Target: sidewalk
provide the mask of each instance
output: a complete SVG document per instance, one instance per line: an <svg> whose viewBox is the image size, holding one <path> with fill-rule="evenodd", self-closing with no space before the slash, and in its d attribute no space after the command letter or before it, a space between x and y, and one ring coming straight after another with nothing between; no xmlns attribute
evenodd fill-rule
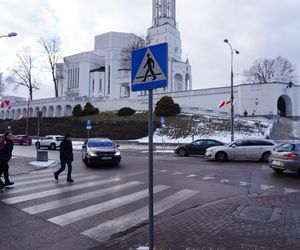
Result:
<svg viewBox="0 0 300 250"><path fill-rule="evenodd" d="M46 162L34 162L37 160L34 158L32 158L20 156L13 156L11 160L9 162L9 172L10 176L12 176L40 170L50 167L54 167L56 164L56 162L51 160L50 160Z"/></svg>
<svg viewBox="0 0 300 250"><path fill-rule="evenodd" d="M187 210L181 213L168 218L157 221L154 225L154 245L156 250L236 250L240 249L255 250L300 250L300 193L294 193L292 194L277 196L267 196L238 198L211 203L198 207ZM140 246L147 246L148 240L148 226L138 228L131 233L126 234L122 237L118 235L104 244L101 244L93 250L106 250L116 249L121 250L136 249Z"/></svg>

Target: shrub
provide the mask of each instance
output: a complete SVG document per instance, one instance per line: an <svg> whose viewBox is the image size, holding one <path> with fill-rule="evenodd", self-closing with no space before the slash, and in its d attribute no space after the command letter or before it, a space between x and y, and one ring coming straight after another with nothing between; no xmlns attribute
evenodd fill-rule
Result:
<svg viewBox="0 0 300 250"><path fill-rule="evenodd" d="M154 111L157 116L175 116L181 112L181 110L179 104L175 103L174 102L172 98L172 97L167 96L163 96L156 104L155 111Z"/></svg>
<svg viewBox="0 0 300 250"><path fill-rule="evenodd" d="M82 115L82 111L83 112L80 104L76 104L78 105L75 105L73 109L72 114L74 117L78 117Z"/></svg>
<svg viewBox="0 0 300 250"><path fill-rule="evenodd" d="M99 113L99 109L98 108L94 108L94 106L89 102L87 102L85 106L83 112L82 110L82 115L84 116L97 114Z"/></svg>
<svg viewBox="0 0 300 250"><path fill-rule="evenodd" d="M136 111L133 109L129 107L123 107L125 108L121 108L118 112L118 114L117 112L118 116L129 116L135 114Z"/></svg>

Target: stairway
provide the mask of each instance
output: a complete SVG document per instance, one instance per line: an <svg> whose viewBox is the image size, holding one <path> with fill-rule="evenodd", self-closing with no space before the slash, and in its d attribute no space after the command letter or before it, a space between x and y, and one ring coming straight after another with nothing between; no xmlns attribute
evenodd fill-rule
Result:
<svg viewBox="0 0 300 250"><path fill-rule="evenodd" d="M270 133L270 139L277 140L300 140L300 122L289 119L288 118L280 117L279 120L274 120L273 128L272 129Z"/></svg>

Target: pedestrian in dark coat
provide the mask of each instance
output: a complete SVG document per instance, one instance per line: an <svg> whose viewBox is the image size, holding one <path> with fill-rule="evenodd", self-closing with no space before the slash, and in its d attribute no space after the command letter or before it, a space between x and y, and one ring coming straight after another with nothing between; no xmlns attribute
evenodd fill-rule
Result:
<svg viewBox="0 0 300 250"><path fill-rule="evenodd" d="M60 145L60 158L61 166L59 170L55 172L54 171L54 176L57 181L58 179L59 174L65 170L66 164L68 168L67 178L67 182L71 182L75 181L71 178L72 168L72 161L74 160L73 155L73 150L72 143L71 139L70 134L66 134L63 140Z"/></svg>
<svg viewBox="0 0 300 250"><path fill-rule="evenodd" d="M3 147L0 151L0 175L1 177L2 173L4 174L4 178L5 182L3 184L3 182L0 178L0 189L1 189L5 186L9 186L14 184L14 182L11 182L9 179L9 167L8 163L12 156L12 153L14 145L12 138L11 140L12 135L11 131L6 131L3 136L3 141L0 143L4 143Z"/></svg>

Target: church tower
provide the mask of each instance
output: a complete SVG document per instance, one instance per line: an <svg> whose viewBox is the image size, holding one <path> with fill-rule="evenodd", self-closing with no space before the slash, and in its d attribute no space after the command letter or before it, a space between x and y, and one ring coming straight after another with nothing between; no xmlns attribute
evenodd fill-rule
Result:
<svg viewBox="0 0 300 250"><path fill-rule="evenodd" d="M188 60L182 62L182 53L181 44L180 33L177 28L176 15L176 0L153 0L153 4L152 9L153 9L152 18L152 27L149 28L147 32L147 37L146 39L147 45L153 45L166 42L168 43L169 57L169 76L168 89L163 91L173 92L190 90L192 89L191 78L191 67L189 64Z"/></svg>

